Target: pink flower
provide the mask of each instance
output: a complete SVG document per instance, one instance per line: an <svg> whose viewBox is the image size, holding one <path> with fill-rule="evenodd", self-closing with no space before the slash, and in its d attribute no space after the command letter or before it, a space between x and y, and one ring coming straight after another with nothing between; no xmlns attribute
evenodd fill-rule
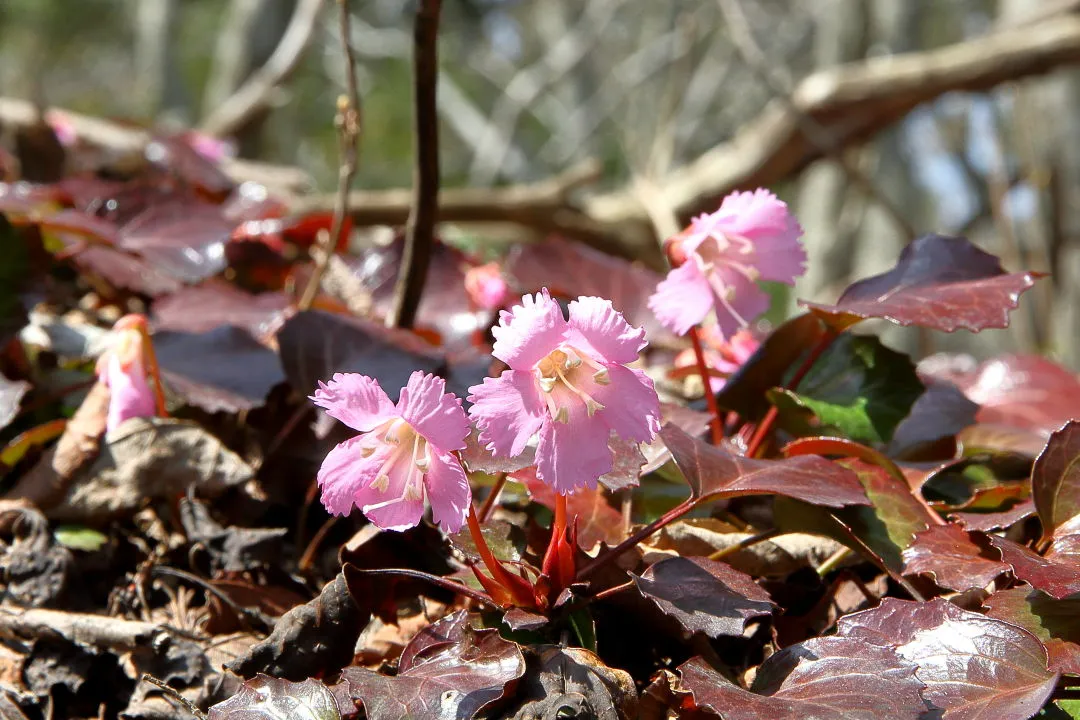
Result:
<svg viewBox="0 0 1080 720"><path fill-rule="evenodd" d="M716 370L729 376L733 374L750 358L760 345L760 341L747 329L740 330L727 340L721 337L713 325L702 326L701 336L706 361L710 369ZM675 368L696 368L696 359L693 349L688 348L675 357L673 364ZM710 376L709 380L711 393L716 394L723 388L727 381L726 377Z"/></svg>
<svg viewBox="0 0 1080 720"><path fill-rule="evenodd" d="M464 285L467 293L472 301L476 306L485 310L495 310L503 307L508 293L507 284L502 276L498 263L494 262L471 267L465 272Z"/></svg>
<svg viewBox="0 0 1080 720"><path fill-rule="evenodd" d="M45 111L44 118L46 123L50 126L61 145L67 148L75 145L78 141L78 135L74 124L68 115L59 110L52 109Z"/></svg>
<svg viewBox="0 0 1080 720"><path fill-rule="evenodd" d="M372 523L383 529L402 530L418 525L424 513L425 495L433 510L433 519L448 533L461 529L471 502L471 490L461 464L452 451L463 449L470 428L459 398L445 392L445 380L416 370L411 376L396 406L373 378L354 373L336 373L329 383L322 383L310 399L332 416L361 434L336 446L326 457L317 475L324 505L331 514L347 515L356 505Z"/></svg>
<svg viewBox="0 0 1080 720"><path fill-rule="evenodd" d="M236 146L234 142L216 137L196 130L191 130L179 135L180 139L201 156L215 163L219 163L236 155Z"/></svg>
<svg viewBox="0 0 1080 720"><path fill-rule="evenodd" d="M760 189L754 192L733 193L725 197L718 212L693 219L692 225L670 241L669 253L679 263L658 286L649 303L650 308L664 325L680 335L701 322L714 307L720 333L727 338L748 325L768 308L769 296L756 284L759 279L793 284L795 278L802 273L806 255L798 239L803 231L784 204L767 190Z"/></svg>
<svg viewBox="0 0 1080 720"><path fill-rule="evenodd" d="M631 327L606 299L582 296L569 304L569 320L565 319L559 304L544 291L534 296L525 295L521 304L501 313L499 326L492 329L496 340L492 354L511 367L500 375L470 388L470 415L478 427L480 443L497 456L514 456L523 452L529 440L539 432L536 456L537 476L563 495L581 487L595 488L598 478L613 469L608 441L612 432L627 441L648 442L658 433L660 421L659 401L651 380L642 372L624 367L635 360L646 343L643 330Z"/></svg>
<svg viewBox="0 0 1080 720"><path fill-rule="evenodd" d="M147 374L144 362L144 336L145 318L138 315L128 315L119 319L114 326L115 341L113 346L99 358L96 369L99 379L111 390L106 420L106 432L111 432L127 419L135 417L152 417L156 415L155 397L147 381Z"/></svg>

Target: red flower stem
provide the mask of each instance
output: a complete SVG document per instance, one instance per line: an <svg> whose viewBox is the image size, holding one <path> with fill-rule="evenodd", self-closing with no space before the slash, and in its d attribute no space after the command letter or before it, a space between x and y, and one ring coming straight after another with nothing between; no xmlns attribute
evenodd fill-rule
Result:
<svg viewBox="0 0 1080 720"><path fill-rule="evenodd" d="M698 327L691 328L689 333L695 355L697 367L702 383L709 413L713 444L718 445L723 441L723 429L720 414L715 395L711 390L710 381L710 375L705 358Z"/></svg>
<svg viewBox="0 0 1080 720"><path fill-rule="evenodd" d="M603 590L588 598L589 603L605 599L619 593L632 588L635 584L633 580Z"/></svg>
<svg viewBox="0 0 1080 720"><path fill-rule="evenodd" d="M153 381L156 409L159 417L168 417L159 366L156 359L156 354L144 320L139 327L143 342L143 350L149 373Z"/></svg>
<svg viewBox="0 0 1080 720"><path fill-rule="evenodd" d="M495 581L513 594L515 586L508 576L508 572L493 554L482 533L479 520L474 507L470 504L468 516L468 524L471 536L484 564Z"/></svg>
<svg viewBox="0 0 1080 720"><path fill-rule="evenodd" d="M564 537L566 532L567 500L565 495L556 492L554 511L554 518L552 523L549 544L545 552L543 560L543 571L549 572L556 562L559 541Z"/></svg>
<svg viewBox="0 0 1080 720"><path fill-rule="evenodd" d="M670 510L659 518L641 528L636 532L618 545L593 560L582 568L578 575L578 580L584 580L601 568L609 564L626 551L668 524L681 517L694 508L695 504L694 498L691 497Z"/></svg>
<svg viewBox="0 0 1080 720"><path fill-rule="evenodd" d="M816 361L831 345L840 334L828 328L806 357L789 382L784 385L785 389L794 390L810 371ZM747 448L745 455L749 457L756 457L769 433L770 433L778 415L777 407L772 406L758 426Z"/></svg>
<svg viewBox="0 0 1080 720"><path fill-rule="evenodd" d="M560 534L564 534L567 526L567 499L566 495L556 493L554 513L555 513L552 529L552 536L555 537L556 533Z"/></svg>
<svg viewBox="0 0 1080 720"><path fill-rule="evenodd" d="M504 473L500 473L498 478L481 506L478 514L480 522L486 522L493 510L499 496L507 481L507 475Z"/></svg>

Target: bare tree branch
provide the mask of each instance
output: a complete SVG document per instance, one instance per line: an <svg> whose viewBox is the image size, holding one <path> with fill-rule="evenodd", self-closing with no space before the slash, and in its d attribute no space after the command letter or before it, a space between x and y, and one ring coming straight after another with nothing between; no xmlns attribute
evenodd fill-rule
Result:
<svg viewBox="0 0 1080 720"><path fill-rule="evenodd" d="M779 78L773 72L768 58L757 43L752 29L739 0L717 0L728 25L729 33L739 53L748 66L762 79L787 110L794 116L800 132L840 167L851 182L882 208L897 228L911 241L917 237L917 233L910 222L888 197L879 189L873 180L845 155L844 148L836 139L833 134L798 106L791 97L791 81L789 77Z"/></svg>
<svg viewBox="0 0 1080 720"><path fill-rule="evenodd" d="M231 96L205 118L201 125L202 131L219 136L227 136L233 134L254 116L271 106L275 93L279 88L297 68L313 36L323 0L298 0L294 13L280 43L266 63L260 68Z"/></svg>
<svg viewBox="0 0 1080 720"><path fill-rule="evenodd" d="M407 224L405 241L391 310L387 317L387 324L393 327L412 327L420 302L434 243L434 227L437 220L440 179L437 102L438 54L437 46L441 0L421 0L415 17L413 70L414 99L414 160L413 199Z"/></svg>
<svg viewBox="0 0 1080 720"><path fill-rule="evenodd" d="M801 81L791 96L796 107L831 132L840 148L858 144L902 118L915 107L953 90L983 91L1005 82L1048 72L1056 68L1080 63L1080 17L1062 17L1046 23L1002 32L932 50L872 59L816 72ZM771 105L731 141L718 146L666 177L663 190L681 218L713 209L723 196L734 189L777 184L825 154L800 131L795 114L778 102ZM602 223L631 222L647 223L647 216L630 191L619 191L594 198L586 204L586 213Z"/></svg>

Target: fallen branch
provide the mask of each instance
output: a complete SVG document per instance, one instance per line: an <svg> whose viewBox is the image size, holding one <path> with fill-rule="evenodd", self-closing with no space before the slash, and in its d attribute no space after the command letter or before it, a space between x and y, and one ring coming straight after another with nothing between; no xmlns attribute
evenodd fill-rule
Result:
<svg viewBox="0 0 1080 720"><path fill-rule="evenodd" d="M0 609L0 637L27 640L59 636L66 640L80 645L102 649L129 650L151 646L155 638L169 631L153 623L128 620L109 616L42 609Z"/></svg>
<svg viewBox="0 0 1080 720"><path fill-rule="evenodd" d="M791 97L796 108L831 134L838 148L847 148L866 141L920 105L951 91L985 91L997 85L1080 63L1080 18L1068 16L931 50L866 60L816 72L800 82ZM800 131L798 115L776 101L728 142L717 146L693 162L670 173L664 181L664 191L670 205L684 218L700 212L711 212L723 196L735 189L774 185L794 175L825 154ZM589 216L604 224L634 221L647 224L647 216L631 192L621 191L593 198L584 208Z"/></svg>

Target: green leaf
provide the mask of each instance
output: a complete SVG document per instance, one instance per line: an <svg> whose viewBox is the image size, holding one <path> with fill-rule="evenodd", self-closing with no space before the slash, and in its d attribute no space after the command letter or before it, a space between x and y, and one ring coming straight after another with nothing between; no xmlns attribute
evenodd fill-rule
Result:
<svg viewBox="0 0 1080 720"><path fill-rule="evenodd" d="M927 529L932 521L927 511L912 494L910 488L880 468L852 459L837 461L854 472L858 477L870 501L870 506L854 506L830 510L778 497L774 504L774 513L777 524L786 532L801 532L823 535L834 539L861 553L867 548L890 569L901 572L904 566L902 552L909 546L917 533ZM852 542L852 536L865 544L866 548Z"/></svg>
<svg viewBox="0 0 1080 720"><path fill-rule="evenodd" d="M794 391L779 388L769 391L770 401L780 410L780 423L788 430L797 434L833 434L868 443L887 443L898 425L909 413L915 402L925 389L909 357L885 347L877 338L842 334L816 362Z"/></svg>
<svg viewBox="0 0 1080 720"><path fill-rule="evenodd" d="M1040 719L1045 720L1080 720L1080 700L1057 700L1043 708L1040 713L1035 716L1036 720Z"/></svg>
<svg viewBox="0 0 1080 720"><path fill-rule="evenodd" d="M71 549L93 552L98 550L109 542L109 537L100 532L87 527L75 525L61 525L54 530L54 538L61 544Z"/></svg>
<svg viewBox="0 0 1080 720"><path fill-rule="evenodd" d="M587 607L579 607L568 614L568 621L579 641L581 647L595 653L597 650L597 639L596 635L595 622Z"/></svg>

